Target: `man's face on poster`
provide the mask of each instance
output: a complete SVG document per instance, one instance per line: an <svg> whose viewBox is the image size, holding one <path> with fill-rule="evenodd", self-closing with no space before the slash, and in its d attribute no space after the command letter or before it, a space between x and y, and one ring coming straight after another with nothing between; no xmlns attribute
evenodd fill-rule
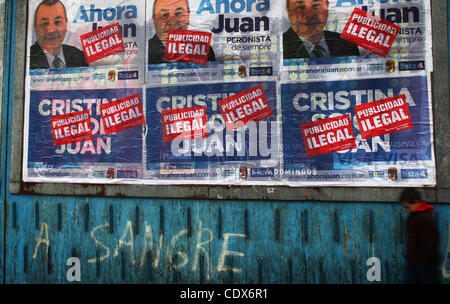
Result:
<svg viewBox="0 0 450 304"><path fill-rule="evenodd" d="M155 4L154 11L153 19L156 33L158 37L161 41L166 42L168 34L169 29L178 29L187 30L189 23L189 10L188 5L186 0L157 0Z"/></svg>
<svg viewBox="0 0 450 304"><path fill-rule="evenodd" d="M61 3L57 3L51 6L45 5L41 5L36 13L35 20L35 30L37 41L41 48L54 55L57 55L61 49L67 30L67 20L64 7Z"/></svg>
<svg viewBox="0 0 450 304"><path fill-rule="evenodd" d="M326 25L328 17L329 2L326 0L288 0L287 13L293 30L301 37L307 39L316 36L321 36Z"/></svg>

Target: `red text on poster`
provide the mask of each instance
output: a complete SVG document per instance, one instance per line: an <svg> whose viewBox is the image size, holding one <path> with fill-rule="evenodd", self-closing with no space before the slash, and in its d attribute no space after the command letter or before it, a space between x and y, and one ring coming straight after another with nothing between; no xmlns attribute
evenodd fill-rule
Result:
<svg viewBox="0 0 450 304"><path fill-rule="evenodd" d="M53 141L53 145L56 146L88 140L92 140L92 135L91 122L89 110L75 112L51 117L51 122Z"/></svg>
<svg viewBox="0 0 450 304"><path fill-rule="evenodd" d="M359 8L355 8L352 13L345 27L342 32L340 37L370 51L383 57L386 57L400 29L398 26L379 17L371 14Z"/></svg>
<svg viewBox="0 0 450 304"><path fill-rule="evenodd" d="M105 134L109 134L113 133L138 126L145 124L145 118L143 114L143 108L139 93L125 98L101 105L100 107L101 117Z"/></svg>
<svg viewBox="0 0 450 304"><path fill-rule="evenodd" d="M390 133L396 132L413 128L413 126L408 107L405 95L397 96L359 105L354 107L355 113L362 138L365 139Z"/></svg>
<svg viewBox="0 0 450 304"><path fill-rule="evenodd" d="M176 140L182 140L202 138L207 138L208 136L207 121L206 106L199 107L194 107L164 110L162 111L163 141L168 142Z"/></svg>
<svg viewBox="0 0 450 304"><path fill-rule="evenodd" d="M165 51L164 59L174 61L180 61L206 65L207 63L212 34L211 33L174 29L170 29L168 32L168 38Z"/></svg>
<svg viewBox="0 0 450 304"><path fill-rule="evenodd" d="M86 61L88 64L95 61L117 53L125 51L125 47L123 41L120 27L118 22L113 24L80 36L81 41L85 56Z"/></svg>
<svg viewBox="0 0 450 304"><path fill-rule="evenodd" d="M272 116L271 109L261 84L257 86L218 101L219 106L225 122L227 129L232 130L239 128L250 122L255 122L263 119Z"/></svg>
<svg viewBox="0 0 450 304"><path fill-rule="evenodd" d="M307 157L330 153L349 149L356 148L356 144L351 121L350 115L343 115L335 117L301 124L302 132L306 149L306 153Z"/></svg>

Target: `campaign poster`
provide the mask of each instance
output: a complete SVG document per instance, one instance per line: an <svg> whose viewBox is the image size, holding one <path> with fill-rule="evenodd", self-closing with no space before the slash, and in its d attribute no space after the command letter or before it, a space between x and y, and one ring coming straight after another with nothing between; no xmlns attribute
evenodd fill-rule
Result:
<svg viewBox="0 0 450 304"><path fill-rule="evenodd" d="M113 88L125 87L130 88L136 88L144 84L145 72L144 66L145 58L145 0L112 1L108 0L52 1L30 0L28 6L27 66L26 81L26 87L33 90L86 89Z"/></svg>
<svg viewBox="0 0 450 304"><path fill-rule="evenodd" d="M52 116L50 121L52 129L51 131L53 138L53 145L58 146L77 142L88 141L92 141L92 130L90 114L88 110L83 111L79 111L55 116Z"/></svg>
<svg viewBox="0 0 450 304"><path fill-rule="evenodd" d="M400 95L365 104L362 104L354 107L355 114L360 132L363 139L400 131L413 128L411 117L405 95Z"/></svg>
<svg viewBox="0 0 450 304"><path fill-rule="evenodd" d="M281 178L285 183L292 186L311 185L364 186L409 186L436 185L433 145L433 132L430 84L428 75L419 76L370 79L282 84L281 88L282 102L283 148L283 170ZM348 137L344 131L340 136L335 130L346 127L345 123L341 124L335 123L324 124L328 119L346 117L351 117L355 148L333 151L329 148L339 141L352 140L350 132ZM375 131L364 136L360 126L361 120L364 120L364 128ZM310 134L302 134L302 127L305 123L309 128ZM308 140L311 133L318 136L314 141ZM358 118L355 112L355 107L358 112ZM312 153L319 150L322 153Z"/></svg>
<svg viewBox="0 0 450 304"><path fill-rule="evenodd" d="M147 88L146 93L147 102L146 107L148 131L145 138L146 148L146 183L170 184L274 184L278 182L277 174L280 164L281 135L276 82L243 82L202 85L190 85L186 86ZM227 118L221 110L221 104L225 107L228 103L234 105L236 123L233 128L227 128ZM265 100L256 97L259 93L251 94L257 90L265 94ZM255 117L251 115L262 111L267 115ZM243 121L238 127L237 120ZM245 95L239 94L246 91ZM270 107L270 115L267 114Z"/></svg>
<svg viewBox="0 0 450 304"><path fill-rule="evenodd" d="M35 182L109 183L119 182L126 183L141 178L143 174L143 142L145 127L143 123L114 130L106 133L106 126L101 119L111 117L102 112L102 108L109 105L115 106L116 102L125 98L142 95L142 89L110 89L108 90L70 90L30 91L30 103L27 110L24 137L24 146L23 177L24 181ZM131 121L133 115L124 108L122 112L116 115L121 119ZM78 138L88 133L91 137Z"/></svg>
<svg viewBox="0 0 450 304"><path fill-rule="evenodd" d="M248 80L253 81L257 80L266 81L278 79L281 42L279 31L281 1L265 0L248 1L244 0L171 0L167 1L147 1L147 24L146 39L148 43L147 50L147 85L155 86L159 85L214 81L237 82ZM197 38L201 36L209 36L210 40ZM186 60L190 57L201 59ZM176 30L176 34L169 33Z"/></svg>
<svg viewBox="0 0 450 304"><path fill-rule="evenodd" d="M383 1L330 0L304 1L287 0L282 2L285 6L282 10L283 17L281 26L282 46L282 66L280 75L281 81L319 81L327 79L351 79L363 77L402 77L416 75L433 70L431 46L432 45L430 1L389 0Z"/></svg>
<svg viewBox="0 0 450 304"><path fill-rule="evenodd" d="M306 156L309 157L356 148L356 142L351 125L351 119L350 115L340 115L340 116L303 123L301 126L303 139L306 150Z"/></svg>

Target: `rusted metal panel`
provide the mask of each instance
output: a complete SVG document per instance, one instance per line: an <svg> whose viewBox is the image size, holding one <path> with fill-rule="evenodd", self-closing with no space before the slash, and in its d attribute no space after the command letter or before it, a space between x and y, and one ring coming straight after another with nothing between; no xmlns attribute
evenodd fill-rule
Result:
<svg viewBox="0 0 450 304"><path fill-rule="evenodd" d="M232 200L268 200L291 201L348 201L357 202L361 201L380 202L396 202L403 188L366 188L362 187L352 188L332 188L328 187L320 188L296 188L284 186L269 187L263 186L222 186L218 185L210 186L176 186L132 185L118 185L68 184L32 183L16 182L9 182L9 192L16 194L36 194L70 196L74 195L94 197L102 196L115 197L142 197L165 198L176 198ZM450 203L449 189L444 188L423 188L419 190L425 199L434 203Z"/></svg>

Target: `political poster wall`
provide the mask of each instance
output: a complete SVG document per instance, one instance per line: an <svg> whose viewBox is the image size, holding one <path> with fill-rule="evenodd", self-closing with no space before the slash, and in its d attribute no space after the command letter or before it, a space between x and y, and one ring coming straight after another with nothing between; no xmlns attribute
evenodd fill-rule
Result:
<svg viewBox="0 0 450 304"><path fill-rule="evenodd" d="M253 184L277 182L277 175L275 169L279 170L280 162L281 138L276 82L255 83L251 82L240 83L218 83L207 86L201 85L180 86L169 88L147 88L147 103L148 133L146 137L146 166L147 171L146 178L157 183L212 183Z"/></svg>
<svg viewBox="0 0 450 304"><path fill-rule="evenodd" d="M95 0L29 0L24 116L23 181L37 182L214 185L355 186L432 186L436 184L434 154L431 79L429 74L433 71L430 2L421 0L282 0L135 0L117 1Z"/></svg>
<svg viewBox="0 0 450 304"><path fill-rule="evenodd" d="M142 0L110 1L104 0L91 1L87 0L77 1L50 1L30 0L28 9L27 66L26 83L29 89L92 89L112 87L141 87L145 76L144 62L145 58L145 47L144 43L145 29L145 12L142 8L146 2Z"/></svg>

